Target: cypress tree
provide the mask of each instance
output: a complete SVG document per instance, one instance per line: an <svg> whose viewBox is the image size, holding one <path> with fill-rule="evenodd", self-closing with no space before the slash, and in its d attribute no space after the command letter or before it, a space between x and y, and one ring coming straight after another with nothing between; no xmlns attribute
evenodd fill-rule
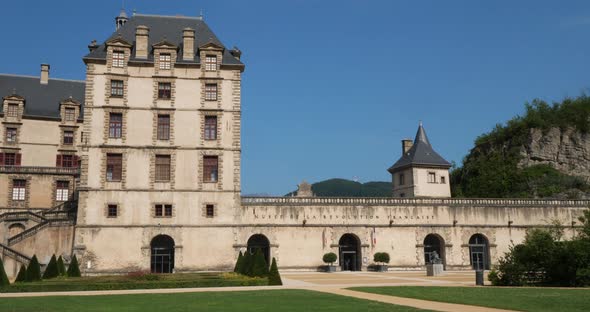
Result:
<svg viewBox="0 0 590 312"><path fill-rule="evenodd" d="M252 256L248 250L245 251L242 261L242 266L240 269L240 274L250 276L251 266L252 261Z"/></svg>
<svg viewBox="0 0 590 312"><path fill-rule="evenodd" d="M272 262L272 266L271 264L268 280L268 285L282 285L282 282L275 258L273 256Z"/></svg>
<svg viewBox="0 0 590 312"><path fill-rule="evenodd" d="M260 277L264 277L268 275L268 265L262 252L260 248L255 253L251 271L251 276Z"/></svg>
<svg viewBox="0 0 590 312"><path fill-rule="evenodd" d="M239 273L241 272L241 268L243 261L243 255L241 251L240 250L238 258L235 265L234 270L235 273Z"/></svg>
<svg viewBox="0 0 590 312"><path fill-rule="evenodd" d="M34 254L27 268L26 275L26 280L27 282L40 281L41 279L40 265L36 256Z"/></svg>
<svg viewBox="0 0 590 312"><path fill-rule="evenodd" d="M23 264L22 264L17 275L15 282L25 282L26 280L26 273L27 269L25 265Z"/></svg>
<svg viewBox="0 0 590 312"><path fill-rule="evenodd" d="M52 256L47 266L43 275L43 279L49 279L57 277L59 274L58 270L57 261L55 255L52 255Z"/></svg>
<svg viewBox="0 0 590 312"><path fill-rule="evenodd" d="M10 283L4 268L3 262L1 257L0 259L0 288L6 287L10 285Z"/></svg>
<svg viewBox="0 0 590 312"><path fill-rule="evenodd" d="M67 270L67 276L70 277L80 277L81 275L76 255L73 255L73 256L70 262L69 266Z"/></svg>
<svg viewBox="0 0 590 312"><path fill-rule="evenodd" d="M66 270L64 262L62 256L59 256L58 260L57 261L57 265L59 276L65 276L66 274Z"/></svg>

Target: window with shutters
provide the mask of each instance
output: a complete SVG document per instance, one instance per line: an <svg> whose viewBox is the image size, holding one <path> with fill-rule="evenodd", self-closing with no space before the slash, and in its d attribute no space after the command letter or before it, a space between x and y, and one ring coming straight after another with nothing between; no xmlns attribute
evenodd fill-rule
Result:
<svg viewBox="0 0 590 312"><path fill-rule="evenodd" d="M156 204L154 207L154 216L159 217L171 217L172 215L172 205L168 204Z"/></svg>
<svg viewBox="0 0 590 312"><path fill-rule="evenodd" d="M213 55L206 55L205 60L205 70L208 71L216 71L217 69L217 56Z"/></svg>
<svg viewBox="0 0 590 312"><path fill-rule="evenodd" d="M12 195L12 200L19 201L24 201L26 196L26 180L16 179L18 180L13 180Z"/></svg>
<svg viewBox="0 0 590 312"><path fill-rule="evenodd" d="M213 204L207 204L206 207L206 217L210 218L214 217L215 212L214 210L215 208Z"/></svg>
<svg viewBox="0 0 590 312"><path fill-rule="evenodd" d="M106 178L107 181L121 181L122 179L122 154L107 154Z"/></svg>
<svg viewBox="0 0 590 312"><path fill-rule="evenodd" d="M159 82L158 85L158 98L161 99L170 99L171 97L171 83L167 82Z"/></svg>
<svg viewBox="0 0 590 312"><path fill-rule="evenodd" d="M69 182L67 181L57 181L56 186L56 201L67 201L69 198Z"/></svg>
<svg viewBox="0 0 590 312"><path fill-rule="evenodd" d="M205 87L205 100L208 101L217 101L217 84L206 84Z"/></svg>
<svg viewBox="0 0 590 312"><path fill-rule="evenodd" d="M124 67L125 63L125 55L123 51L115 50L114 52L113 50L112 61L112 66L121 68Z"/></svg>
<svg viewBox="0 0 590 312"><path fill-rule="evenodd" d="M161 53L159 57L159 68L164 70L168 70L171 69L171 54L169 53Z"/></svg>
<svg viewBox="0 0 590 312"><path fill-rule="evenodd" d="M6 128L6 142L9 143L16 143L17 139L17 128Z"/></svg>
<svg viewBox="0 0 590 312"><path fill-rule="evenodd" d="M64 131L63 134L63 145L73 145L74 141L74 132L72 131Z"/></svg>
<svg viewBox="0 0 590 312"><path fill-rule="evenodd" d="M124 82L121 80L111 80L111 97L123 97L124 95Z"/></svg>
<svg viewBox="0 0 590 312"><path fill-rule="evenodd" d="M13 153L0 153L0 165L9 166L20 166L21 164L21 154Z"/></svg>
<svg viewBox="0 0 590 312"><path fill-rule="evenodd" d="M109 120L109 138L121 138L122 136L122 128L123 118L121 113L110 113Z"/></svg>
<svg viewBox="0 0 590 312"><path fill-rule="evenodd" d="M204 156L203 161L203 170L204 174L203 179L204 182L217 182L218 180L218 156Z"/></svg>
<svg viewBox="0 0 590 312"><path fill-rule="evenodd" d="M205 140L216 140L217 138L217 116L205 116L205 121L204 132L205 130L204 136Z"/></svg>
<svg viewBox="0 0 590 312"><path fill-rule="evenodd" d="M112 218L116 218L118 215L118 205L114 204L109 204L107 207L107 217Z"/></svg>
<svg viewBox="0 0 590 312"><path fill-rule="evenodd" d="M159 182L169 182L170 180L170 170L171 156L169 155L156 155L155 172L155 180Z"/></svg>
<svg viewBox="0 0 590 312"><path fill-rule="evenodd" d="M157 139L160 140L169 140L170 138L170 115L158 115L157 120Z"/></svg>
<svg viewBox="0 0 590 312"><path fill-rule="evenodd" d="M65 154L67 155L57 155L56 160L56 167L73 168L78 167L78 157L75 155Z"/></svg>
<svg viewBox="0 0 590 312"><path fill-rule="evenodd" d="M6 113L8 117L18 117L18 104L8 104L7 111L7 113Z"/></svg>

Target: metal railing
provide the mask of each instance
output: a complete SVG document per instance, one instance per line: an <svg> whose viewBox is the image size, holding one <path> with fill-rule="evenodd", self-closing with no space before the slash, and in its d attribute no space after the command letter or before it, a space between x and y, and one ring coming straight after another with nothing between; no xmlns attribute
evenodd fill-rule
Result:
<svg viewBox="0 0 590 312"><path fill-rule="evenodd" d="M4 166L0 166L0 173L8 173L31 174L43 174L66 175L79 175L80 169L76 167L71 168L67 167L52 167L30 166L8 166L2 165Z"/></svg>

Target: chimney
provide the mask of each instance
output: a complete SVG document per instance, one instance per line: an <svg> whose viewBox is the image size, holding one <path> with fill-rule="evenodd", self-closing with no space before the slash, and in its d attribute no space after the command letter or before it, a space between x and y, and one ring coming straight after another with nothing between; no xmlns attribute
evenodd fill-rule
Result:
<svg viewBox="0 0 590 312"><path fill-rule="evenodd" d="M48 64L41 64L41 68L40 81L41 84L48 84L49 78L49 73L50 65Z"/></svg>
<svg viewBox="0 0 590 312"><path fill-rule="evenodd" d="M240 60L242 52L238 48L234 46L234 48L229 51L231 55L235 57L236 59Z"/></svg>
<svg viewBox="0 0 590 312"><path fill-rule="evenodd" d="M98 45L96 40L92 40L92 41L88 46L89 52L92 52L98 48Z"/></svg>
<svg viewBox="0 0 590 312"><path fill-rule="evenodd" d="M136 38L135 42L136 46L136 52L135 57L139 59L147 59L148 55L148 48L149 28L146 26L141 25L136 27Z"/></svg>
<svg viewBox="0 0 590 312"><path fill-rule="evenodd" d="M402 154L406 154L411 148L413 145L413 141L410 139L403 139L402 142Z"/></svg>
<svg viewBox="0 0 590 312"><path fill-rule="evenodd" d="M185 61L193 61L195 53L194 50L195 34L195 30L194 30L190 28L187 28L183 29L183 54L182 59Z"/></svg>

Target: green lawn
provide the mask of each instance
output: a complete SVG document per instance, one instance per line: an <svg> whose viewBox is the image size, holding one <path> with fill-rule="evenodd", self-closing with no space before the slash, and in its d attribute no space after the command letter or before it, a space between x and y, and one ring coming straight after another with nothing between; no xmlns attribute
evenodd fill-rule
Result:
<svg viewBox="0 0 590 312"><path fill-rule="evenodd" d="M227 311L252 312L271 311L292 312L299 311L303 312L312 311L355 312L359 311L368 312L426 311L421 310L335 295L303 290L269 290L265 291L211 292L170 294L111 295L107 296L70 296L15 298L0 298L0 311L4 312L19 311L57 311L61 312L74 311L83 311L87 312L98 311L138 311L142 312L153 311L163 312L184 311Z"/></svg>
<svg viewBox="0 0 590 312"><path fill-rule="evenodd" d="M539 312L548 311L558 311L562 312L569 311L590 311L590 289L561 289L539 288L512 288L490 287L409 287L366 287L350 288L353 290L379 294L413 298L435 301L473 305L514 310Z"/></svg>

